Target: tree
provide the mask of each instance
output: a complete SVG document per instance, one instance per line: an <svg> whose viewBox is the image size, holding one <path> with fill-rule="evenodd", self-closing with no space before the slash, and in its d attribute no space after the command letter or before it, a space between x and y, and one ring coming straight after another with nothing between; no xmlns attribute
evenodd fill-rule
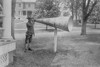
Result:
<svg viewBox="0 0 100 67"><path fill-rule="evenodd" d="M98 3L94 8L94 9L91 14L89 18L89 20L92 20L92 22L94 25L94 26L96 30L96 26L99 22L100 24L100 4Z"/></svg>
<svg viewBox="0 0 100 67"><path fill-rule="evenodd" d="M38 11L40 15L42 17L48 18L52 17L56 17L59 16L60 12L59 7L59 5L58 5L56 0L37 0L35 7L36 6L35 8L37 9L37 13Z"/></svg>
<svg viewBox="0 0 100 67"><path fill-rule="evenodd" d="M81 14L80 10L81 12L81 0L74 0L75 2L74 11L75 9L75 16L76 24L78 19L78 18Z"/></svg>
<svg viewBox="0 0 100 67"><path fill-rule="evenodd" d="M74 0L70 0L71 4L72 16L73 19L74 17L74 3L75 5Z"/></svg>
<svg viewBox="0 0 100 67"><path fill-rule="evenodd" d="M3 4L3 0L0 0L0 4L2 5Z"/></svg>
<svg viewBox="0 0 100 67"><path fill-rule="evenodd" d="M81 35L86 35L86 26L88 18L91 14L94 8L98 1L96 0L82 0L82 24Z"/></svg>
<svg viewBox="0 0 100 67"><path fill-rule="evenodd" d="M3 14L3 4L3 0L0 0L0 12L2 12L1 14ZM0 27L4 26L3 25L3 17L0 17Z"/></svg>
<svg viewBox="0 0 100 67"><path fill-rule="evenodd" d="M12 0L12 14L11 27L11 35L13 38L14 39L15 39L14 32L14 18L15 10L16 0Z"/></svg>
<svg viewBox="0 0 100 67"><path fill-rule="evenodd" d="M36 7L37 11L36 11L38 15L39 19L40 17L43 18L47 18L56 17L60 15L60 13L58 1L54 0L37 0L36 5ZM46 24L46 31L48 27Z"/></svg>
<svg viewBox="0 0 100 67"><path fill-rule="evenodd" d="M70 1L72 5L71 4L72 14L74 14L76 17L76 21L77 19L77 15L81 16L82 25L81 34L82 35L86 35L86 27L87 21L92 12L98 1L99 0L70 0ZM79 12L79 13L78 14L78 12Z"/></svg>

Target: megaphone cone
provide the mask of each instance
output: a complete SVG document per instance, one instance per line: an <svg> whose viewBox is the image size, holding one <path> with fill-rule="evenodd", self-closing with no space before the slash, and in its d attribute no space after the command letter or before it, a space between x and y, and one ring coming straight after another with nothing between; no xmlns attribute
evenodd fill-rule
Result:
<svg viewBox="0 0 100 67"><path fill-rule="evenodd" d="M56 27L63 30L67 31L71 31L73 27L73 23L72 16L68 17L70 16L66 17L62 17L50 18L36 19L35 21L39 23L45 24L53 27Z"/></svg>

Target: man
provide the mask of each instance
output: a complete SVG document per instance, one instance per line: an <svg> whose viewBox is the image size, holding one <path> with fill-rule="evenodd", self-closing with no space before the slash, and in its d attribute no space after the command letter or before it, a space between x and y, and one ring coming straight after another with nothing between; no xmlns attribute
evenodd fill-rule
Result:
<svg viewBox="0 0 100 67"><path fill-rule="evenodd" d="M31 47L30 49L30 44L32 41L32 35L34 34L34 30L33 26L35 21L34 20L33 22L31 17L26 18L28 19L28 22L26 24L27 29L26 33L25 44L25 51L28 50L32 51Z"/></svg>

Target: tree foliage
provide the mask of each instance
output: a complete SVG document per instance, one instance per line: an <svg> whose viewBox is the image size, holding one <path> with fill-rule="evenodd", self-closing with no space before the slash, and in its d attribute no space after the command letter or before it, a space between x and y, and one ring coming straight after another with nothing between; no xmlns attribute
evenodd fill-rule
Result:
<svg viewBox="0 0 100 67"><path fill-rule="evenodd" d="M71 7L73 16L76 16L77 19L77 15L79 17L81 17L82 22L82 26L81 35L86 35L86 27L87 21L90 17L92 13L92 12L96 5L99 1L100 0L70 0L71 4ZM95 16L97 20L97 17L99 17L98 14ZM94 11L94 13L95 13L95 12ZM98 13L99 13L99 12L98 11Z"/></svg>
<svg viewBox="0 0 100 67"><path fill-rule="evenodd" d="M36 14L38 13L39 17L46 17L50 18L51 17L55 17L59 16L60 12L58 2L55 0L37 0L35 7L37 9Z"/></svg>
<svg viewBox="0 0 100 67"><path fill-rule="evenodd" d="M88 20L96 21L99 22L100 20L100 5L99 4L95 6Z"/></svg>

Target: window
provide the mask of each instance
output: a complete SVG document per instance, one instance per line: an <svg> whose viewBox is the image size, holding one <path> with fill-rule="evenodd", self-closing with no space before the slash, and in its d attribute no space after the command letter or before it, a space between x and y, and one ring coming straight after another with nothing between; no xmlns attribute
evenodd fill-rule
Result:
<svg viewBox="0 0 100 67"><path fill-rule="evenodd" d="M26 11L23 11L23 15L26 15Z"/></svg>
<svg viewBox="0 0 100 67"><path fill-rule="evenodd" d="M20 12L19 10L19 14L20 16Z"/></svg>
<svg viewBox="0 0 100 67"><path fill-rule="evenodd" d="M32 5L29 3L28 6L29 7Z"/></svg>
<svg viewBox="0 0 100 67"><path fill-rule="evenodd" d="M19 7L21 7L21 3L19 3Z"/></svg>
<svg viewBox="0 0 100 67"><path fill-rule="evenodd" d="M26 4L24 2L23 4L23 9L27 8L26 7Z"/></svg>

